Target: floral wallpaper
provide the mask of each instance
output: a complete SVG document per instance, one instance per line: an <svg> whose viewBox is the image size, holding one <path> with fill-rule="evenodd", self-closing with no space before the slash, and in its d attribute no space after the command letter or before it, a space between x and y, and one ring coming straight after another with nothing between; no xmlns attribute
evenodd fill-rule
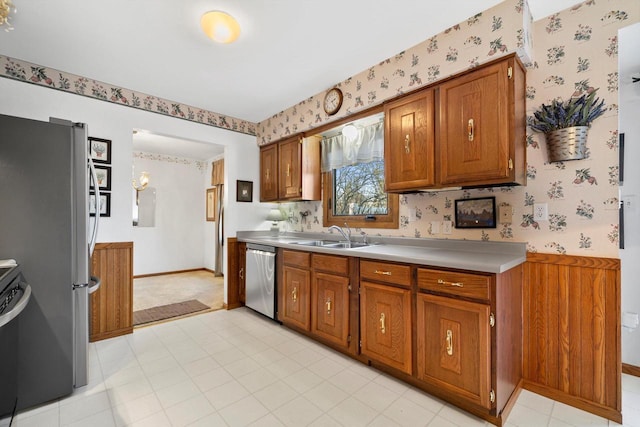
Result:
<svg viewBox="0 0 640 427"><path fill-rule="evenodd" d="M0 55L0 76L24 82L38 85L100 100L164 115L251 135L256 135L256 129L254 123L231 117L146 94L137 92L80 76L9 57Z"/></svg>
<svg viewBox="0 0 640 427"><path fill-rule="evenodd" d="M143 152L139 151L133 151L133 158L145 159L148 160L179 164L186 165L192 165L196 168L201 172L206 171L207 167L207 162L198 160L154 153Z"/></svg>
<svg viewBox="0 0 640 427"><path fill-rule="evenodd" d="M516 50L527 65L526 107L529 118L540 105L558 97L563 99L596 89L607 105L607 113L595 121L589 131L586 159L548 164L544 136L527 129L527 186L408 194L400 197L400 228L396 230L358 230L373 234L480 240L527 242L528 251L535 252L618 258L619 231L618 216L618 105L617 30L640 21L640 3L636 0L589 0L552 16L530 23L524 15L524 0L508 0L449 29L339 84L345 95L342 117L404 92L490 60ZM511 207L513 214L511 223L499 223L495 229L455 229L448 235L432 228L432 221L449 221L454 219L454 202L457 198L495 196L497 205ZM308 130L331 120L322 112L321 101L324 93L320 93L258 124L258 144L264 144L289 134ZM322 226L322 206L319 201L282 204L282 209L293 215L286 225L289 230L326 231ZM548 221L533 221L533 203L548 203ZM525 45L530 43L533 49L527 50Z"/></svg>

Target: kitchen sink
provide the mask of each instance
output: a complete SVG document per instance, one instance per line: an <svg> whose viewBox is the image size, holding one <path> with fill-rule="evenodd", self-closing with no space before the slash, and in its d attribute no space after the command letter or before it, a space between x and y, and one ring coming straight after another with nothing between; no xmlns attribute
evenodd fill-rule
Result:
<svg viewBox="0 0 640 427"><path fill-rule="evenodd" d="M367 246L369 246L369 244L358 242L341 242L322 240L308 240L310 241L305 241L291 242L303 246L311 246L333 248L339 248L343 249L350 248L357 248Z"/></svg>

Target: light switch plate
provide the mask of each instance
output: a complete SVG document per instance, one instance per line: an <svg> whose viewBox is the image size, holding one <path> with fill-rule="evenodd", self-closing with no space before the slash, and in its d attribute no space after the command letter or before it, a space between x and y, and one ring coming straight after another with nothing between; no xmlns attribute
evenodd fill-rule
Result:
<svg viewBox="0 0 640 427"><path fill-rule="evenodd" d="M506 205L502 205L498 207L499 219L499 223L505 224L509 224L512 223L513 210L511 206L512 205L507 204Z"/></svg>
<svg viewBox="0 0 640 427"><path fill-rule="evenodd" d="M440 221L431 221L431 234L438 234L440 233L441 223Z"/></svg>
<svg viewBox="0 0 640 427"><path fill-rule="evenodd" d="M442 222L442 233L445 234L452 234L452 222L447 220Z"/></svg>

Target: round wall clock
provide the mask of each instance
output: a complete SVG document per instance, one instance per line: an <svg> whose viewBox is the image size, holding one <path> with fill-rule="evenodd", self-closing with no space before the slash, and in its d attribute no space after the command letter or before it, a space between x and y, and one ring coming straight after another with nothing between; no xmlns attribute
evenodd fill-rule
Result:
<svg viewBox="0 0 640 427"><path fill-rule="evenodd" d="M343 100L343 96L342 91L338 88L331 88L325 95L323 105L326 114L331 115L336 114L340 110Z"/></svg>

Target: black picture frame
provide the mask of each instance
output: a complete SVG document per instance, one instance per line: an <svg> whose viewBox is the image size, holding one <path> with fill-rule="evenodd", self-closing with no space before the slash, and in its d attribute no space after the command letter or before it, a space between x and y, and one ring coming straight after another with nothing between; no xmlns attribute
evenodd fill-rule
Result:
<svg viewBox="0 0 640 427"><path fill-rule="evenodd" d="M109 166L96 165L95 168L97 178L99 183L98 187L100 191L111 191L111 167ZM91 179L90 187L90 191L94 189L94 184Z"/></svg>
<svg viewBox="0 0 640 427"><path fill-rule="evenodd" d="M100 217L110 217L111 203L111 193L100 193L101 206L100 213ZM95 217L95 193L90 191L89 208L89 215Z"/></svg>
<svg viewBox="0 0 640 427"><path fill-rule="evenodd" d="M455 200L455 228L496 228L497 224L496 217L496 206L495 197L485 197L481 198L471 198Z"/></svg>
<svg viewBox="0 0 640 427"><path fill-rule="evenodd" d="M239 202L252 202L253 196L253 181L245 181L237 180L237 195L236 200Z"/></svg>
<svg viewBox="0 0 640 427"><path fill-rule="evenodd" d="M88 137L89 145L89 153L90 157L94 163L111 164L111 145L112 141L105 139L93 137Z"/></svg>

